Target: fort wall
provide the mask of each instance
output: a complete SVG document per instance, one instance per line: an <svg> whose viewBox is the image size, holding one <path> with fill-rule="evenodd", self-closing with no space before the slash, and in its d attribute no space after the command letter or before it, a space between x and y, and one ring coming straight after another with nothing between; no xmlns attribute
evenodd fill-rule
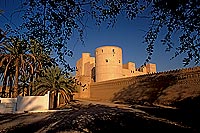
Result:
<svg viewBox="0 0 200 133"><path fill-rule="evenodd" d="M174 95L170 98L174 98L173 97L177 100L179 95L179 99L185 97L200 95L200 67L196 67L192 68L188 68L167 71L165 72L151 73L143 75L132 77L118 79L106 81L93 83L90 86L90 99L97 100L106 101L110 101L117 100L117 98L122 99L123 101L123 96L119 97L119 93L124 94L124 98L129 95L133 98L142 99L141 97L147 97L148 93L155 93L160 92L164 95L160 95L156 94L157 98L157 100L163 98L170 100L169 99L168 95ZM126 90L126 94L121 93L124 91L125 93L125 89ZM134 94L132 94L134 89ZM180 92L182 94L177 94Z"/></svg>

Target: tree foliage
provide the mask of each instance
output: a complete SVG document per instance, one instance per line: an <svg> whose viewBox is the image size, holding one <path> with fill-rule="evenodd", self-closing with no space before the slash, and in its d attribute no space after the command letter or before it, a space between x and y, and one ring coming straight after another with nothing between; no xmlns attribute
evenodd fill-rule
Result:
<svg viewBox="0 0 200 133"><path fill-rule="evenodd" d="M147 45L146 50L148 54L146 62L150 61L154 50L155 42L160 34L162 36L160 44L164 45L167 51L175 50L174 56L172 54L172 59L180 55L184 55L183 64L188 65L192 61L199 65L200 59L199 29L200 25L200 2L197 0L173 0L175 1L167 0L24 0L22 7L24 12L23 18L24 20L22 25L15 30L15 34L18 33L27 39L33 38L42 43L42 46L45 51L50 53L53 51L57 53L57 61L61 61L65 68L73 72L73 70L65 59L68 56L73 56L73 52L68 47L68 43L72 35L79 36L80 41L84 41L84 31L93 19L98 26L105 22L110 26L113 26L117 20L119 15L122 15L131 20L135 19L141 15L145 15L151 22L147 31L144 37L144 41ZM0 10L0 14L2 14L3 10ZM18 32L23 30L23 34Z"/></svg>
<svg viewBox="0 0 200 133"><path fill-rule="evenodd" d="M27 67L30 67L31 63L30 62L36 58L31 54L27 53L27 42L24 40L20 40L17 38L5 38L5 40L1 43L0 44L1 54L0 63L0 68L4 68L4 75L3 88L6 88L7 83L7 79L10 75L11 80L10 85L13 80L14 80L13 97L17 97L19 89L18 91L18 88L19 78L23 76L25 76L26 71L25 73ZM11 88L9 89L12 89L12 86L10 86Z"/></svg>
<svg viewBox="0 0 200 133"><path fill-rule="evenodd" d="M15 37L6 37L6 35L1 38L0 49L0 65L1 75L0 75L3 82L2 95L2 97L6 97L8 96L5 91L6 91L6 86L9 86L9 96L10 98L12 94L12 96L15 97L21 93L25 96L25 88L26 90L26 95L31 95L33 87L33 84L34 78L38 77L38 76L43 68L53 65L53 61L50 57L50 56L43 52L41 47L39 43L35 40L20 40L19 38Z"/></svg>
<svg viewBox="0 0 200 133"><path fill-rule="evenodd" d="M70 101L70 97L76 90L76 84L75 79L71 77L71 76L66 73L64 73L62 69L61 69L57 66L54 66L47 68L43 70L40 77L36 79L34 85L35 85L35 89L33 93L35 95L44 95L47 91L54 92L55 96L54 94L56 100L54 100L54 107L56 107L58 94L60 92L61 95L64 99L66 104Z"/></svg>
<svg viewBox="0 0 200 133"><path fill-rule="evenodd" d="M26 10L24 17L25 22L22 27L23 29L27 29L27 36L39 39L43 43L44 47L47 51L53 51L57 52L59 58L68 70L72 70L70 66L64 60L65 56L72 56L73 52L67 47L68 42L73 34L79 34L80 40L83 40L84 31L87 26L87 21L95 20L97 25L101 25L101 23L106 22L110 26L114 25L120 14L131 20L137 17L146 11L149 13L145 14L152 21L147 32L144 37L144 41L147 45L147 51L148 55L146 62L150 61L153 53L155 42L158 38L158 36L161 32L161 29L165 31L164 37L161 39L161 43L166 46L166 51L169 51L174 48L176 51L172 58L182 54L186 55L183 61L184 65L188 65L193 60L197 65L200 60L199 50L200 51L199 37L200 17L199 18L200 6L198 0L177 0L173 1L169 0L103 0L35 0L28 0L23 4ZM176 35L175 41L172 39Z"/></svg>
<svg viewBox="0 0 200 133"><path fill-rule="evenodd" d="M69 65L65 59L66 55L72 57L73 53L67 46L68 41L72 35L75 31L80 34L79 35L81 39L82 38L82 34L83 32L81 26L81 20L82 12L79 7L80 6L73 5L76 4L72 1L63 1L41 0L29 0L24 3L26 10L23 17L24 21L24 22L20 28L25 29L27 29L27 33L26 31L25 34L28 38L37 38L43 45L44 50L50 53L55 52L57 53L56 61L60 61L62 65L70 71L73 71L73 68Z"/></svg>
<svg viewBox="0 0 200 133"><path fill-rule="evenodd" d="M200 35L199 37L200 31L200 2L197 0L177 0L173 1L167 0L157 0L159 1L154 1L152 5L151 16L151 20L152 24L149 29L145 37L145 41L148 45L147 52L148 50L149 55L151 55L153 51L154 45L155 40L157 39L158 35L162 28L166 28L166 32L164 38L161 40L162 44L166 45L166 51L170 51L171 49L175 47L176 51L173 57L171 58L173 58L181 54L186 54L185 58L183 60L184 65L189 65L190 61L194 61L196 63L194 64L199 64L200 60ZM177 39L179 44L174 44L172 37L176 35L178 34Z"/></svg>
<svg viewBox="0 0 200 133"><path fill-rule="evenodd" d="M155 42L158 38L158 34L163 34L162 30L165 30L164 36L161 40L161 43L166 46L166 51L170 51L173 47L176 51L172 58L173 58L181 54L186 54L184 60L183 58L183 63L186 67L192 60L195 64L199 64L200 60L200 39L199 35L200 29L200 2L197 0L177 0L173 1L169 0L120 0L117 1L113 0L107 0L105 3L99 6L95 6L95 9L101 11L100 15L95 15L100 23L103 21L108 20L108 24L112 24L116 22L118 15L123 14L131 20L141 15L146 15L147 18L150 19L151 23L147 32L144 37L144 41L147 45L147 50L148 56L145 62L149 62L153 53ZM148 13L146 14L143 13L147 10ZM178 38L173 39L174 36Z"/></svg>

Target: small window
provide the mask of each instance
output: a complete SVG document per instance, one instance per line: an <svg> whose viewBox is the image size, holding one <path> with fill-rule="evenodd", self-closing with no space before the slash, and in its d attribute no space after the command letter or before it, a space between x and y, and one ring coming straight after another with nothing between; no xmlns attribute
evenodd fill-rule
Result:
<svg viewBox="0 0 200 133"><path fill-rule="evenodd" d="M103 50L102 48L102 52L103 54Z"/></svg>
<svg viewBox="0 0 200 133"><path fill-rule="evenodd" d="M108 62L108 59L106 59L106 62Z"/></svg>
<svg viewBox="0 0 200 133"><path fill-rule="evenodd" d="M112 51L113 53L113 57L115 53L115 52L114 48Z"/></svg>
<svg viewBox="0 0 200 133"><path fill-rule="evenodd" d="M119 62L120 63L121 63L120 59Z"/></svg>

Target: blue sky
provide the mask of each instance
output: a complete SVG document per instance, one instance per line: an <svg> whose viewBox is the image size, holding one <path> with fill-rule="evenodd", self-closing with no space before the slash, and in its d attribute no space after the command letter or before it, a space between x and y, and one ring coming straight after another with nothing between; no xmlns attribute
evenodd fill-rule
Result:
<svg viewBox="0 0 200 133"><path fill-rule="evenodd" d="M73 63L80 58L81 58L81 53L83 52L87 52L91 53L91 56L94 56L95 50L98 47L105 45L113 45L118 46L122 48L123 56L123 63L126 63L130 61L136 63L136 67L140 66L144 63L147 56L146 48L146 44L143 43L144 37L145 34L148 29L149 20L140 18L141 19L135 19L131 21L126 19L126 18L121 16L113 28L108 28L107 30L106 26L101 26L100 30L99 28L94 26L96 25L91 25L92 28L88 28L86 31L85 40L85 45L81 45L81 43L77 44L76 42L70 42L70 44L74 50L74 57L69 60ZM152 63L156 63L157 65L157 71L166 71L174 69L179 69L184 68L182 61L183 57L184 56L179 56L170 61L170 59L174 54L174 50L173 48L171 52L165 52L166 47L161 44L159 39L155 42L155 47L154 52L152 58L150 62ZM191 63L190 65L186 66L187 67L194 67L195 65ZM163 34L159 35L162 36Z"/></svg>
<svg viewBox="0 0 200 133"><path fill-rule="evenodd" d="M146 46L143 42L143 37L148 29L149 23L147 19L138 18L131 21L126 19L122 16L120 16L117 22L113 28L107 29L104 23L100 28L96 27L94 23L89 23L90 25L86 30L84 36L85 45L82 45L82 43L76 41L77 37L72 35L72 41L69 41L68 47L74 52L74 56L72 58L68 58L71 66L75 66L76 62L81 56L82 52L89 52L93 57L96 48L105 45L113 45L121 47L123 52L123 63L127 63L129 61L134 62L137 68L138 67L143 64L147 56ZM176 57L175 59L171 60L170 59L174 53L173 51L166 53L165 51L165 47L161 44L159 40L155 44L154 52L150 63L157 63L157 71L166 71L174 69L178 69L183 68L182 60L183 56ZM20 0L0 0L0 9L4 9L4 15L10 20L10 13L16 9L16 5L20 3ZM21 22L17 14L12 18L11 22L17 25ZM8 21L1 16L0 23L0 28ZM193 67L195 64L191 64L186 67Z"/></svg>

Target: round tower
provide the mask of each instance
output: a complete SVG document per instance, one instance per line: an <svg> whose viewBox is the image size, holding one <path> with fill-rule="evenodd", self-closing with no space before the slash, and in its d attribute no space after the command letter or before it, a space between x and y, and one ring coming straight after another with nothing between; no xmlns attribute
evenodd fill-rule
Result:
<svg viewBox="0 0 200 133"><path fill-rule="evenodd" d="M96 82L104 81L109 80L120 78L122 77L122 49L120 47L112 46L104 46L97 48L95 51L96 63L95 67L96 71Z"/></svg>

